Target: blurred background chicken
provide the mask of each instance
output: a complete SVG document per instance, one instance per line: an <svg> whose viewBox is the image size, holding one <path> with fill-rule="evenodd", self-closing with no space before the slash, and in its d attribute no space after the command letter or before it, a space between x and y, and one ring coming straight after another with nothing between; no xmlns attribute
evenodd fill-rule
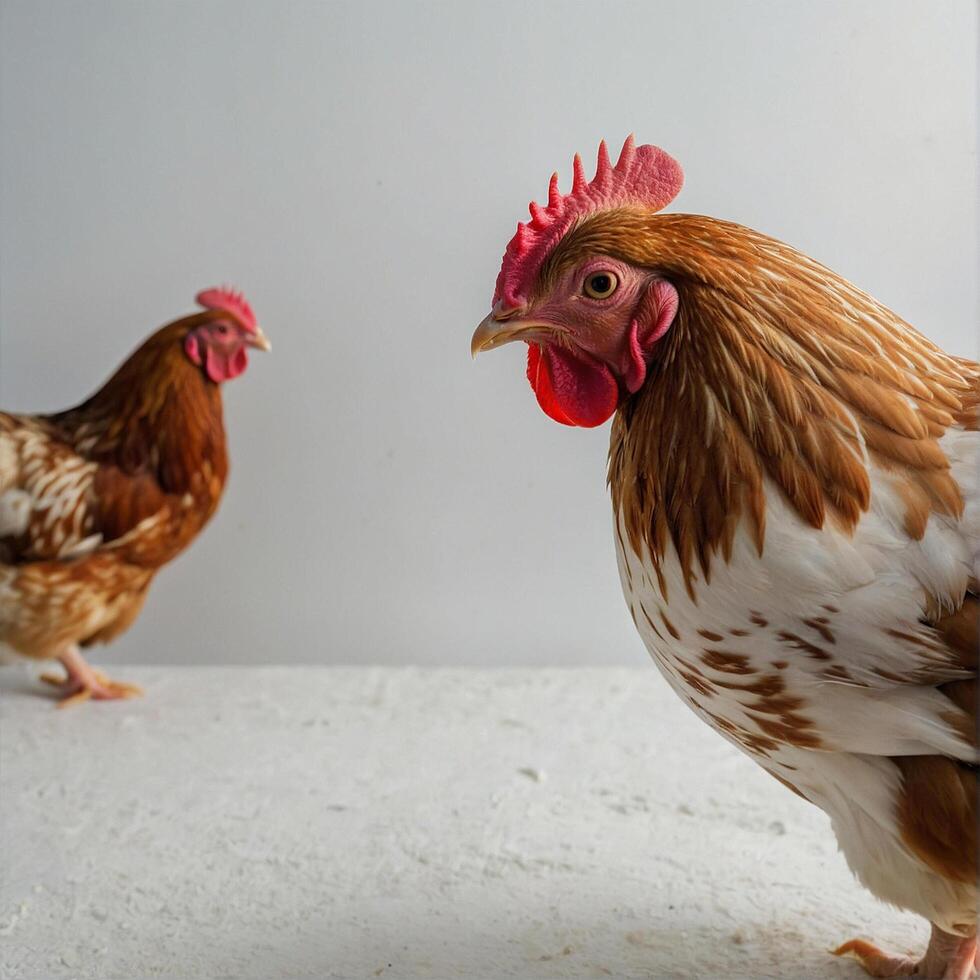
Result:
<svg viewBox="0 0 980 980"><path fill-rule="evenodd" d="M156 572L191 543L217 509L228 473L220 384L245 372L249 348L268 350L270 346L241 294L225 289L208 289L195 298L205 310L166 325L148 338L95 394L77 407L52 415L28 416L0 413L0 652L41 659L59 659L67 677L44 676L63 690L62 706L87 699L125 698L140 692L135 686L111 680L85 662L79 648L113 639L136 620Z"/></svg>
<svg viewBox="0 0 980 980"><path fill-rule="evenodd" d="M978 366L947 355L874 299L808 257L756 231L704 216L656 213L674 198L683 184L680 166L661 150L627 141L614 167L602 145L592 182L576 157L571 192L564 196L553 176L546 206L535 205L506 250L489 314L472 337L473 354L519 339L528 344L527 375L542 410L564 425L597 426L613 416L608 472L622 585L636 627L667 682L696 713L793 791L827 811L847 862L864 885L883 900L925 916L932 924L932 939L922 961L889 954L860 939L841 946L874 976L974 977L976 964L977 593L976 558L980 544Z"/></svg>

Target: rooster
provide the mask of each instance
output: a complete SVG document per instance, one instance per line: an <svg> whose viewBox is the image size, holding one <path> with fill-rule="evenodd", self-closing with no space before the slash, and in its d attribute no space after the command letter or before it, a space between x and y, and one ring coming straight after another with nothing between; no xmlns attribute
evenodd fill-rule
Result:
<svg viewBox="0 0 980 980"><path fill-rule="evenodd" d="M127 698L140 693L136 686L111 680L86 662L79 648L113 639L135 622L155 573L191 543L217 509L228 470L220 385L246 370L249 347L267 351L270 346L242 295L226 289L208 289L195 298L204 310L171 323L152 334L96 393L77 407L52 415L29 416L0 413L0 650L25 657L60 659L67 676L43 676L62 690L62 707L86 700Z"/></svg>
<svg viewBox="0 0 980 980"><path fill-rule="evenodd" d="M527 375L541 409L562 424L591 427L613 418L608 468L620 578L636 628L667 682L696 714L788 788L826 811L850 868L875 896L928 918L932 937L921 961L886 953L864 940L850 940L835 952L854 956L872 976L972 977L977 964L977 555L980 548L980 370L975 363L948 355L868 295L795 249L746 227L698 215L657 213L678 194L683 180L680 165L656 146L635 146L631 136L614 166L603 143L591 182L576 156L571 191L564 195L553 175L546 206L536 205L506 248L489 314L472 337L473 354L519 340L528 344Z"/></svg>

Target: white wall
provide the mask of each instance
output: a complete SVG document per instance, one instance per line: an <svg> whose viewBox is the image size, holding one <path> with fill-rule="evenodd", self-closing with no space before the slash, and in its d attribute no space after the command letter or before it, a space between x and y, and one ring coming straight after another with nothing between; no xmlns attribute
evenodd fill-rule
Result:
<svg viewBox="0 0 980 980"><path fill-rule="evenodd" d="M225 390L233 472L220 515L189 553L161 574L138 625L111 649L111 658L145 662L632 663L644 659L619 593L604 483L605 431L568 430L549 421L535 406L517 348L469 362L469 333L487 309L500 255L530 197L542 197L555 167L568 185L572 153L592 154L600 136L616 144L630 131L671 151L686 168L687 186L673 208L734 219L782 238L839 270L958 354L976 352L975 13L971 0L746 0L583 3L432 3L121 0L4 0L2 11L0 242L0 404L21 411L61 408L87 394L146 332L188 310L197 288L229 280L244 288L275 347Z"/></svg>

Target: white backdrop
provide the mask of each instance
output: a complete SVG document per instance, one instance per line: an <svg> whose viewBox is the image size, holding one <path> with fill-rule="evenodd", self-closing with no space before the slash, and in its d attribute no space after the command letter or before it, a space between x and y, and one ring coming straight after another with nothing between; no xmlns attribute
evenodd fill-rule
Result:
<svg viewBox="0 0 980 980"><path fill-rule="evenodd" d="M11 410L54 410L84 397L152 328L187 311L198 288L230 280L244 289L275 347L225 390L233 474L219 516L188 554L161 573L141 620L106 656L132 662L636 663L644 657L619 593L604 476L607 431L565 430L541 414L523 377L523 348L469 360L469 334L486 311L501 253L530 197L541 198L556 167L568 187L572 153L592 156L600 136L617 145L630 130L676 155L686 170L686 188L672 208L738 220L794 244L846 275L956 353L976 350L976 14L972 0L746 0L583 3L432 3L121 0L3 0L0 86L0 404Z"/></svg>

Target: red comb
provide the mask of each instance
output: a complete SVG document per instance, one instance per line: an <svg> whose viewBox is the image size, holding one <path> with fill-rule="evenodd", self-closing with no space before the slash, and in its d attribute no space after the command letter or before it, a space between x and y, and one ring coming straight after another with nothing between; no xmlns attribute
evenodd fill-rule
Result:
<svg viewBox="0 0 980 980"><path fill-rule="evenodd" d="M257 327L255 315L241 292L228 287L206 289L199 292L195 298L196 302L204 308L225 310L231 313L254 333Z"/></svg>
<svg viewBox="0 0 980 980"><path fill-rule="evenodd" d="M632 134L626 140L615 167L610 162L605 140L599 146L596 172L592 182L587 182L580 155L574 157L572 189L568 195L562 195L558 186L558 173L551 175L547 207L543 207L532 201L530 205L531 222L518 224L517 232L506 248L493 299L494 306L500 300L508 307L525 306L534 281L545 258L576 220L595 211L633 205L656 211L666 206L680 191L683 181L683 173L679 164L664 151L652 145L635 146Z"/></svg>

